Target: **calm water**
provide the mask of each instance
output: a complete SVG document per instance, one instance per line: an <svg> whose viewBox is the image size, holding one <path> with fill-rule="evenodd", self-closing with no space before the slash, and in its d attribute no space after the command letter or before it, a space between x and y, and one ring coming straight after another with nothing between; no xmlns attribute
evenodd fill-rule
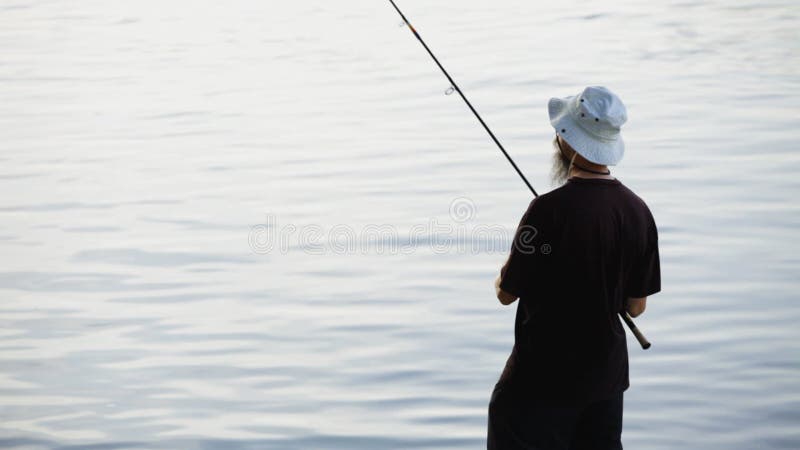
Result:
<svg viewBox="0 0 800 450"><path fill-rule="evenodd" d="M333 449L482 448L489 395L511 347L514 309L501 307L493 297L492 281L505 257L488 238L470 236L474 226L497 226L511 233L530 195L457 97L443 95L448 85L386 2L304 0L300 2L101 1L63 2L18 0L3 2L0 25L0 446L14 448L216 448ZM631 449L800 449L799 205L800 9L795 1L562 2L547 4L520 0L439 2L404 0L401 5L541 192L548 190L551 133L544 108L548 97L572 95L588 84L608 85L628 103L627 156L615 174L648 201L660 227L664 292L654 297L639 323L655 346L645 353L631 343L632 387L626 395L624 443ZM393 237L363 238L372 225L395 234L403 249L381 248ZM356 249L339 248L345 236L356 232ZM427 227L417 241L408 237L420 224Z"/></svg>

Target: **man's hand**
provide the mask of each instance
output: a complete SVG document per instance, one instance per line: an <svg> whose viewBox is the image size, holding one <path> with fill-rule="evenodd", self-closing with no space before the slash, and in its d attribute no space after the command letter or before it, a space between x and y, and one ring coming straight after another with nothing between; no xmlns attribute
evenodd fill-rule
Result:
<svg viewBox="0 0 800 450"><path fill-rule="evenodd" d="M504 291L500 287L502 279L502 274L496 278L494 285L495 285L496 295L499 301L504 305L508 305L516 301L518 297Z"/></svg>

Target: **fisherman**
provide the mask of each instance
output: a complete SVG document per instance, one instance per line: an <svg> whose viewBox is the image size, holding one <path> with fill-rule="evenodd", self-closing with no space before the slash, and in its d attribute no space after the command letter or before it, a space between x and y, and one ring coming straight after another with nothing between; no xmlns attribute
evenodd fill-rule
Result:
<svg viewBox="0 0 800 450"><path fill-rule="evenodd" d="M556 132L554 140L553 181L562 186L533 200L520 221L508 259L495 282L497 298L505 306L519 299L515 322L515 344L489 403L488 450L530 449L545 450L621 450L623 392L630 386L626 335L617 313L626 311L635 318L645 311L647 297L660 291L660 268L656 224L645 202L610 174L608 167L618 164L623 157L624 145L620 130L627 119L627 110L620 99L605 87L587 87L578 95L548 101L549 119Z"/></svg>

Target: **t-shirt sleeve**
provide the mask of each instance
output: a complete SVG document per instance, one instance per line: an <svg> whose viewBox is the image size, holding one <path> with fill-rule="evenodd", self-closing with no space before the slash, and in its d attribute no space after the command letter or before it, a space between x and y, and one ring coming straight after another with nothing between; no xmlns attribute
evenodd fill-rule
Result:
<svg viewBox="0 0 800 450"><path fill-rule="evenodd" d="M628 282L628 286L626 296L632 298L641 298L649 296L661 291L660 261L658 245L658 234L656 225L651 215L648 214L649 219L648 228L646 234L646 242L641 253L634 259Z"/></svg>
<svg viewBox="0 0 800 450"><path fill-rule="evenodd" d="M507 293L520 297L527 297L531 294L534 281L531 276L535 271L535 259L537 236L540 230L537 226L540 219L537 215L534 198L523 216L515 233L507 263L502 267L500 288Z"/></svg>

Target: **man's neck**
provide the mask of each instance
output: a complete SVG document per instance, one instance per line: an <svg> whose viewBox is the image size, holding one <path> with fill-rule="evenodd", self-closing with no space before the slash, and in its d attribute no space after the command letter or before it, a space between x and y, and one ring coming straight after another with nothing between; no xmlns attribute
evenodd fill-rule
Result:
<svg viewBox="0 0 800 450"><path fill-rule="evenodd" d="M573 166L569 173L569 178L574 177L582 178L605 179L613 180L615 178L609 174L597 174L589 172ZM609 172L607 166L599 165L594 165L590 169L594 171L603 172Z"/></svg>

